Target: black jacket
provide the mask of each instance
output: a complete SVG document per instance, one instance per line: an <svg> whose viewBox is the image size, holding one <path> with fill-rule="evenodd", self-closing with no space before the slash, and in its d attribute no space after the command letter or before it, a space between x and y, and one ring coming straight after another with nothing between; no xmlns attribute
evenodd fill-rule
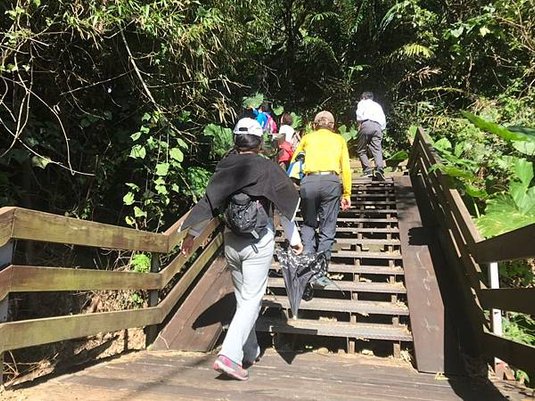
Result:
<svg viewBox="0 0 535 401"><path fill-rule="evenodd" d="M264 197L275 205L281 214L290 220L294 218L299 202L299 195L291 181L282 169L272 161L253 153L238 154L234 152L221 160L216 167L215 172L207 186L205 195L193 208L183 223L182 228L190 227L220 214L226 206L228 197L234 193L243 192L252 197Z"/></svg>

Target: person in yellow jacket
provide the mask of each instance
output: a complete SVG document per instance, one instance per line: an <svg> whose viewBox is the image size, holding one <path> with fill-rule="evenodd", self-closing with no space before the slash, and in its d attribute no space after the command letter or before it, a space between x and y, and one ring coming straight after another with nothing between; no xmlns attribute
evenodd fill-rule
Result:
<svg viewBox="0 0 535 401"><path fill-rule="evenodd" d="M335 238L337 217L340 209L345 210L349 209L351 205L351 173L348 149L345 139L339 134L335 132L335 123L334 116L328 111L322 111L315 116L314 123L314 131L304 136L294 152L294 160L301 151L305 153L304 174L300 186L301 208L303 219L301 230L301 236L304 247L304 253L324 252L330 261L331 249Z"/></svg>

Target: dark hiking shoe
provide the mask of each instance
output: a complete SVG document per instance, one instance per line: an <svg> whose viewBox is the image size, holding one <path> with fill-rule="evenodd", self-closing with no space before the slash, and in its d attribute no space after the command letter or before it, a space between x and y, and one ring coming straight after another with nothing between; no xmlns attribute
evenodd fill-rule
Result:
<svg viewBox="0 0 535 401"><path fill-rule="evenodd" d="M242 366L223 355L219 355L213 364L213 369L220 373L235 379L243 381L247 380L249 375L247 370L242 368Z"/></svg>
<svg viewBox="0 0 535 401"><path fill-rule="evenodd" d="M365 169L362 174L361 177L366 178L371 178L373 177L373 173L371 169Z"/></svg>
<svg viewBox="0 0 535 401"><path fill-rule="evenodd" d="M381 169L377 169L375 172L374 179L378 181L385 181L384 171Z"/></svg>

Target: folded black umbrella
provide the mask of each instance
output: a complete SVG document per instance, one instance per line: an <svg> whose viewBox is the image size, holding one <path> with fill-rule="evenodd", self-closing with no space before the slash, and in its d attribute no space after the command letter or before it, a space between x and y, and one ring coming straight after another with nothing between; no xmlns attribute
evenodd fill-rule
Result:
<svg viewBox="0 0 535 401"><path fill-rule="evenodd" d="M296 255L290 250L284 250L277 247L276 252L277 258L280 264L293 318L297 318L298 311L305 288L308 283L313 283L326 276L328 263L324 252L309 254L304 254Z"/></svg>

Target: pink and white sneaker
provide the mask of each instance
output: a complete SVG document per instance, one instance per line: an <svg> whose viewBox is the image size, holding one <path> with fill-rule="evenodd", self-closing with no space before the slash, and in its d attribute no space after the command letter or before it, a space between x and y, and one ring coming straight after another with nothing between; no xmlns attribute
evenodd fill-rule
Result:
<svg viewBox="0 0 535 401"><path fill-rule="evenodd" d="M219 355L213 364L213 369L220 373L224 374L235 379L244 381L248 379L249 375L247 370L242 368L242 366L223 355Z"/></svg>

